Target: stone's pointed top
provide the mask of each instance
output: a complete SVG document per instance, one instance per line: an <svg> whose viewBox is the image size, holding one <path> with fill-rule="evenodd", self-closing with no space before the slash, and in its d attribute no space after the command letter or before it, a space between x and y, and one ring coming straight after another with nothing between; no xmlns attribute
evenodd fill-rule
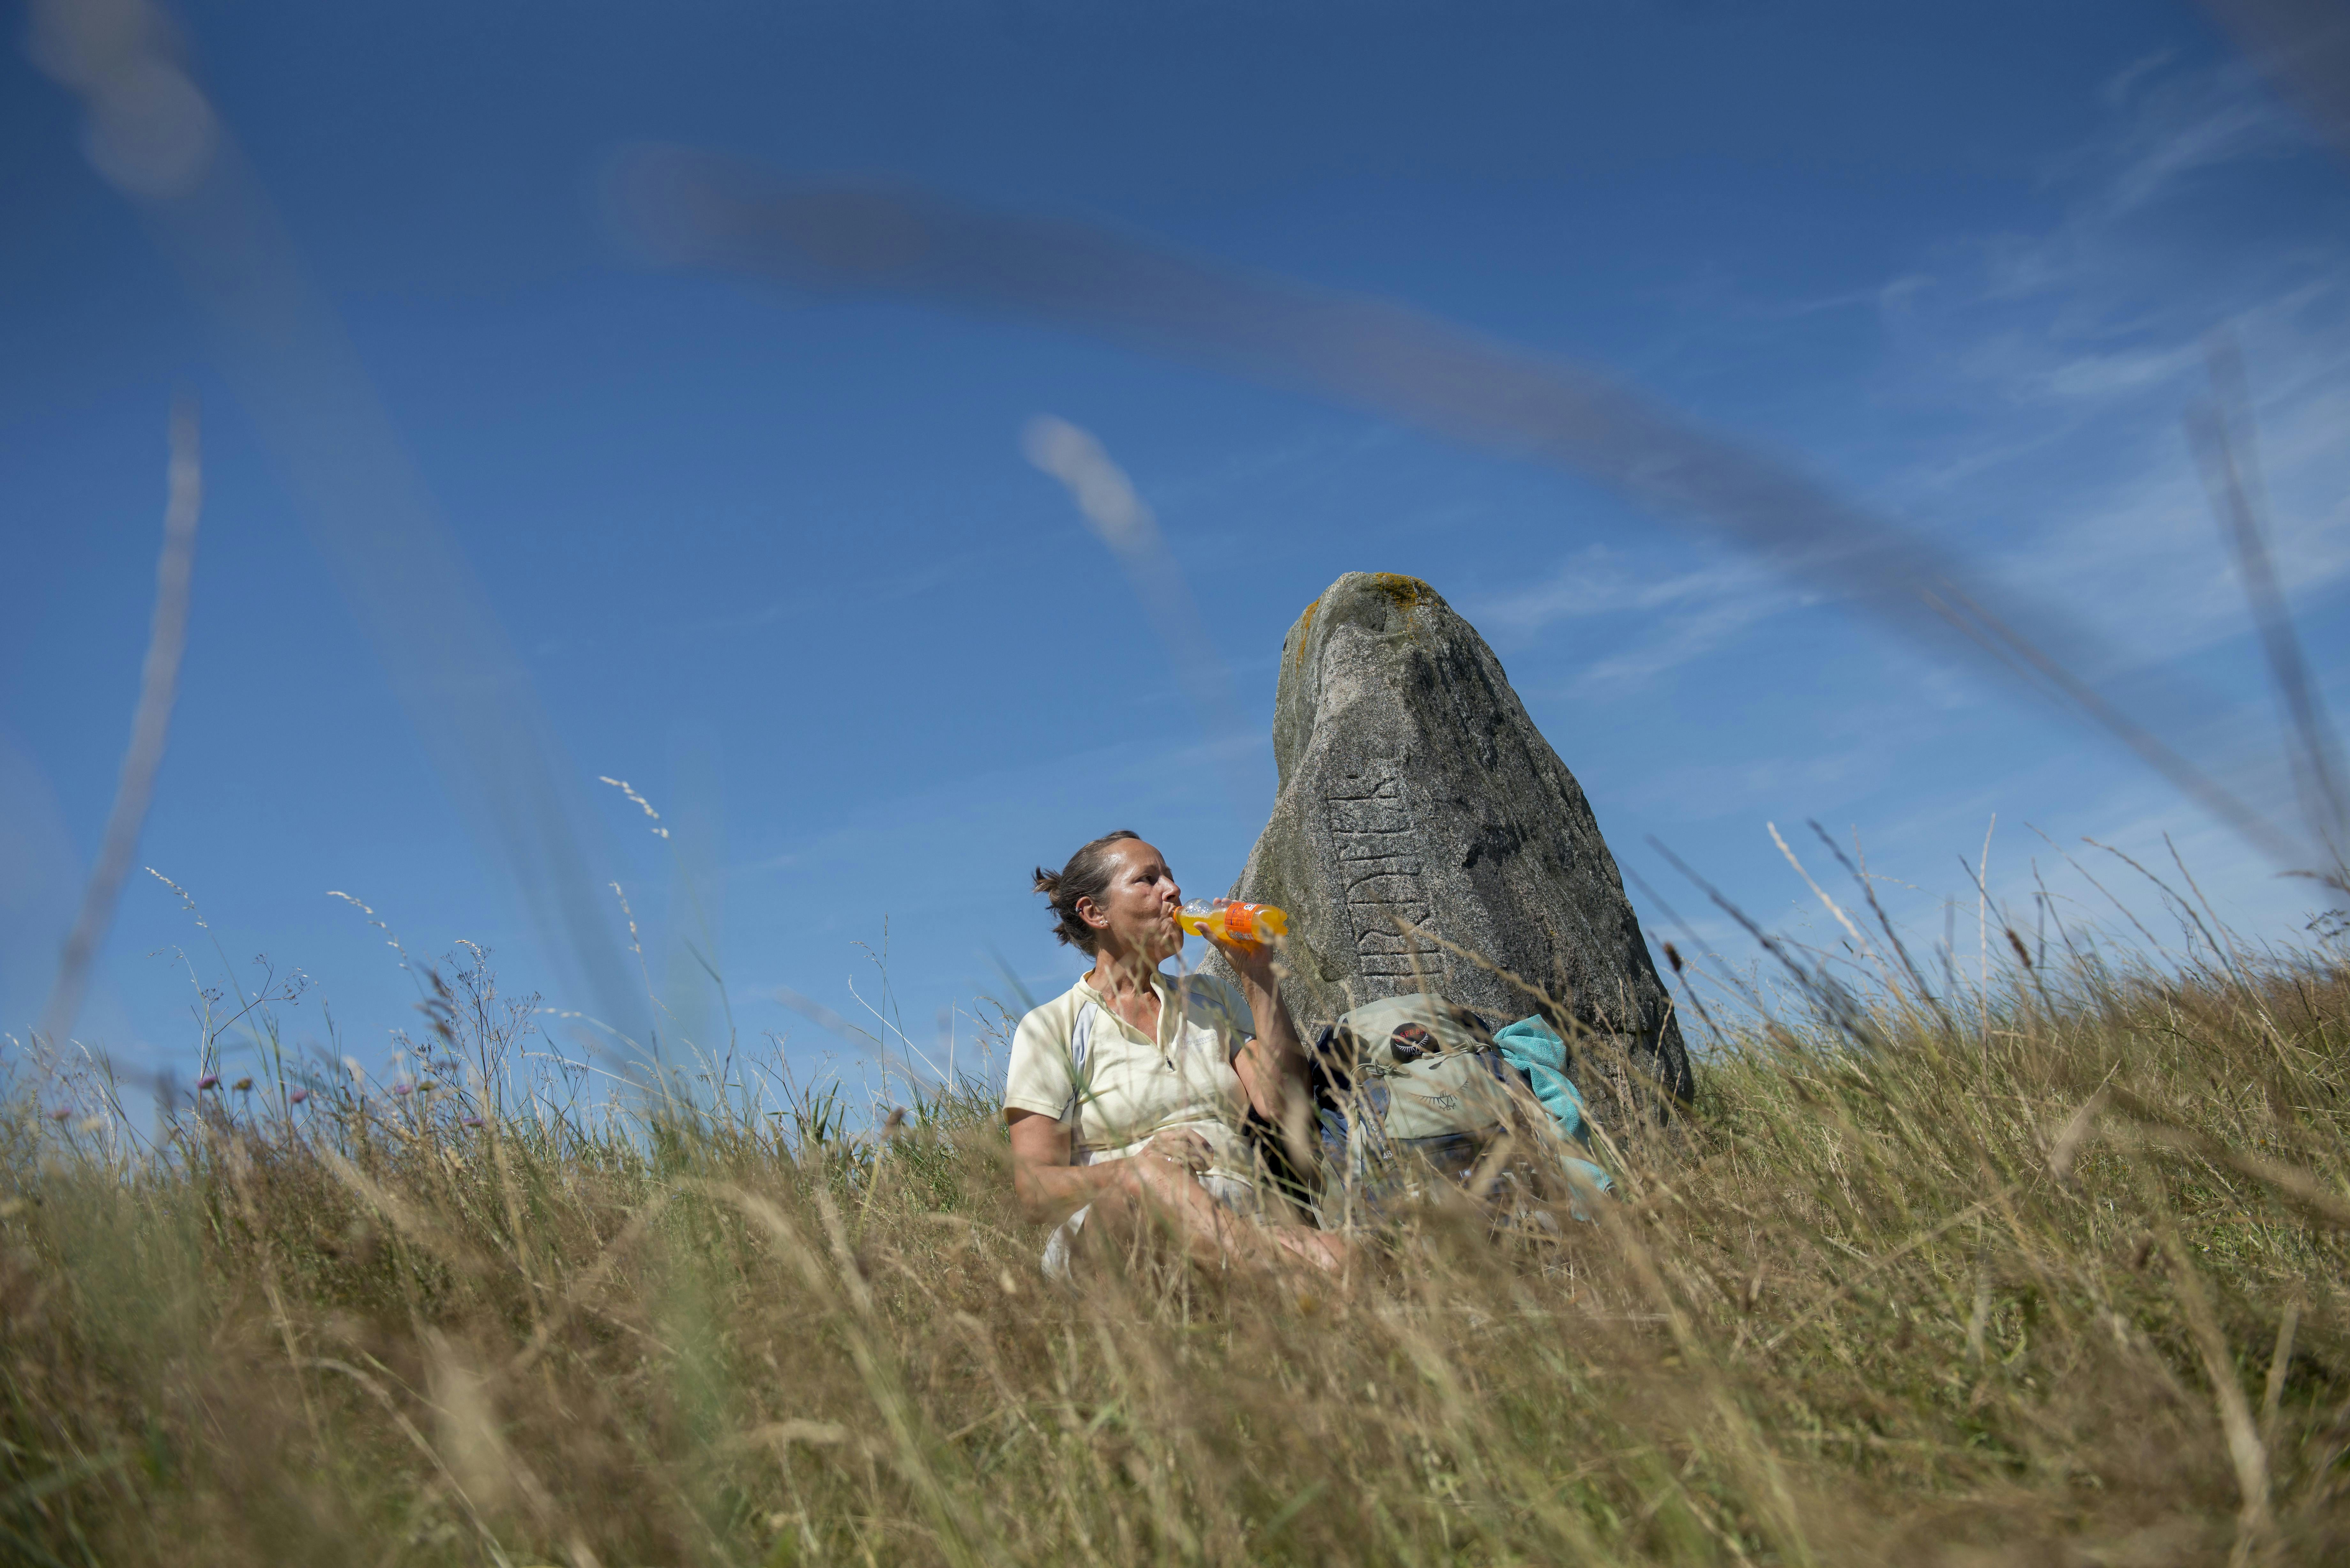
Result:
<svg viewBox="0 0 2350 1568"><path fill-rule="evenodd" d="M1474 640L1476 634L1430 584L1403 574L1350 572L1341 576L1304 609L1284 640L1274 737L1278 777L1286 783L1295 750L1285 743L1311 732L1321 692L1321 681L1303 679L1305 670L1318 669L1331 640L1357 634L1381 637L1441 636L1457 628Z"/></svg>
<svg viewBox="0 0 2350 1568"><path fill-rule="evenodd" d="M1344 575L1322 597L1321 602L1341 603L1357 595L1367 600L1383 601L1394 609L1406 612L1427 604L1447 608L1440 596L1424 581L1402 574L1384 573L1351 573Z"/></svg>
<svg viewBox="0 0 2350 1568"><path fill-rule="evenodd" d="M1399 624L1413 611L1426 607L1450 612L1450 607L1433 587L1415 577L1393 573L1349 573L1343 576L1306 607L1292 630L1288 644L1294 652L1303 654L1305 641L1319 614L1326 626L1343 623Z"/></svg>
<svg viewBox="0 0 2350 1568"><path fill-rule="evenodd" d="M1499 1023L1542 1012L1580 1026L1684 1099L1692 1086L1683 1045L1615 866L1579 785L1533 723L1484 639L1428 584L1400 574L1347 573L1308 606L1290 630L1281 663L1274 739L1282 792L1233 894L1291 911L1291 1004L1307 1031L1376 997L1433 990Z"/></svg>

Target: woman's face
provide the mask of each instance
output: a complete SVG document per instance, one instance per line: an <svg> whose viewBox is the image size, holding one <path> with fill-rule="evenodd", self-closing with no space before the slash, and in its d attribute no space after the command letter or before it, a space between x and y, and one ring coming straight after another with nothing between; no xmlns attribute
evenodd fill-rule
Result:
<svg viewBox="0 0 2350 1568"><path fill-rule="evenodd" d="M1138 955L1154 965L1181 950L1182 933L1173 916L1182 902L1182 893L1157 848L1140 840L1121 840L1109 848L1116 867L1102 896L1079 900L1076 912L1097 931L1097 951Z"/></svg>

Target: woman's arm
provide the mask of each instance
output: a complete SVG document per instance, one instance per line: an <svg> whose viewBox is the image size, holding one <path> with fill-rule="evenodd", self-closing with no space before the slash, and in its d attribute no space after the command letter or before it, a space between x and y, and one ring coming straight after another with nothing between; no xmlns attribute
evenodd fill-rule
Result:
<svg viewBox="0 0 2350 1568"><path fill-rule="evenodd" d="M1272 949L1262 945L1244 948L1220 942L1216 944L1232 967L1250 1008L1254 1033L1232 1063L1253 1110L1267 1122L1281 1128L1293 1158L1303 1164L1311 1158L1311 1108L1305 1052L1292 1015L1280 994Z"/></svg>
<svg viewBox="0 0 2350 1568"><path fill-rule="evenodd" d="M1148 1194L1163 1203L1186 1199L1183 1188L1198 1189L1192 1173L1204 1168L1209 1151L1204 1139L1191 1132L1161 1133L1138 1155L1082 1167L1071 1165L1071 1136L1066 1125L1035 1111L1007 1110L1013 1156L1014 1196L1026 1218L1036 1223L1055 1224L1107 1193Z"/></svg>

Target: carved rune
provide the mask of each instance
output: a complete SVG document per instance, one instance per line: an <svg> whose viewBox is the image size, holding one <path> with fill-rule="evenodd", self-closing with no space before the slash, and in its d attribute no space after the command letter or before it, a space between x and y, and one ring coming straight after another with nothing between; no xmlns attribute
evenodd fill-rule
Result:
<svg viewBox="0 0 2350 1568"><path fill-rule="evenodd" d="M1400 780L1393 763L1385 763L1336 786L1327 797L1328 817L1336 861L1353 928L1359 973L1386 994L1409 992L1440 981L1445 968L1443 950L1429 937L1399 929L1399 921L1426 929L1432 927L1432 905L1422 879L1426 853L1404 800Z"/></svg>

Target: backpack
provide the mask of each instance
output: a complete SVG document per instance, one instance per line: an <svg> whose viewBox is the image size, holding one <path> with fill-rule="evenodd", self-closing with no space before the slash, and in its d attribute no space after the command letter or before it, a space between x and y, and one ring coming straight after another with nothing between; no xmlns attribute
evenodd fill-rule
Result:
<svg viewBox="0 0 2350 1568"><path fill-rule="evenodd" d="M1566 1073L1567 1053L1561 1036L1537 1014L1495 1031L1475 1012L1430 992L1382 999L1348 1012L1322 1032L1311 1064L1327 1146L1342 1144L1350 1168L1377 1158L1358 1135L1354 1117L1376 1127L1388 1155L1415 1152L1463 1179L1513 1118L1513 1100L1539 1105L1544 1123L1567 1144L1559 1158L1582 1181L1606 1193L1615 1185L1607 1171L1581 1157L1589 1137L1581 1095ZM1577 1218L1591 1219L1578 1197L1574 1210Z"/></svg>
<svg viewBox="0 0 2350 1568"><path fill-rule="evenodd" d="M1417 1144L1428 1139L1491 1137L1509 1117L1512 1101L1506 1085L1518 1076L1503 1060L1490 1028L1479 1015L1431 993L1417 992L1375 1001L1345 1013L1326 1030L1315 1054L1323 1073L1324 1103L1344 1116L1353 1101L1367 1119L1375 1118L1390 1143Z"/></svg>

